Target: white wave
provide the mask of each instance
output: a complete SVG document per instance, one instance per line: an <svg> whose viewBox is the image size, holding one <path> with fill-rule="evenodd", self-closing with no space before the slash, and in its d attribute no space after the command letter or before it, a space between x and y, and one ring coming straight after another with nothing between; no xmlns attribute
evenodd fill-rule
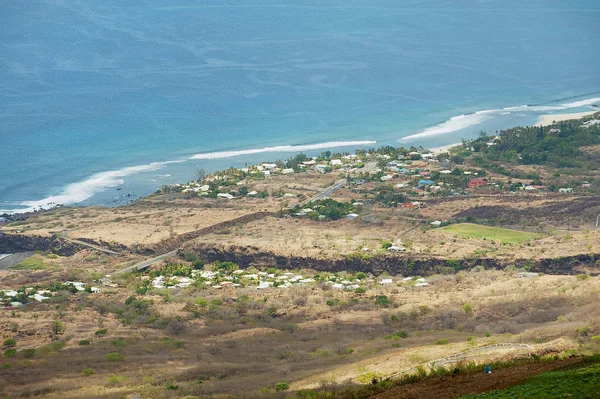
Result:
<svg viewBox="0 0 600 399"><path fill-rule="evenodd" d="M128 167L118 170L102 172L93 175L86 180L68 185L60 194L47 197L43 199L34 201L23 201L19 203L22 208L7 210L0 210L0 213L21 213L32 212L36 210L49 209L61 205L72 205L83 201L102 191L124 184L124 178L132 175L159 170L172 163L178 163L184 161L170 161L166 162L156 162L144 165Z"/></svg>
<svg viewBox="0 0 600 399"><path fill-rule="evenodd" d="M194 155L189 159L205 159L203 160L225 158L262 153L275 152L296 152L332 148L352 146L359 146L375 144L377 141L349 141L345 142L329 142L316 144L298 145L292 145L268 147L257 149L253 149L233 151L224 151L199 154Z"/></svg>
<svg viewBox="0 0 600 399"><path fill-rule="evenodd" d="M426 129L419 133L413 134L402 138L402 140L409 140L426 137L435 136L443 134L455 132L481 123L493 117L487 114L493 113L493 109L472 114L455 116L451 118L447 121L432 127Z"/></svg>
<svg viewBox="0 0 600 399"><path fill-rule="evenodd" d="M195 155L187 159L175 161L157 162L144 165L128 167L118 170L103 172L95 174L83 181L68 185L60 194L35 201L25 201L18 203L19 209L0 210L0 214L5 213L11 214L32 212L37 210L48 209L61 205L70 205L79 203L107 189L124 184L123 178L142 173L155 171L164 168L169 164L185 162L194 159L214 159L269 152L294 152L351 146L373 145L377 141L349 141L347 142L331 142L315 144L291 146L281 146L235 151L226 151ZM169 178L169 174L155 176L161 178Z"/></svg>
<svg viewBox="0 0 600 399"><path fill-rule="evenodd" d="M499 116L505 116L512 113L527 112L534 114L544 112L564 111L569 109L587 107L600 102L600 98L591 98L589 99L555 105L544 105L536 106L524 105L479 111L472 114L465 114L453 117L446 121L435 126L426 129L418 133L404 137L400 140L410 140L455 132L481 123L489 119ZM524 116L524 114L517 114L517 116Z"/></svg>

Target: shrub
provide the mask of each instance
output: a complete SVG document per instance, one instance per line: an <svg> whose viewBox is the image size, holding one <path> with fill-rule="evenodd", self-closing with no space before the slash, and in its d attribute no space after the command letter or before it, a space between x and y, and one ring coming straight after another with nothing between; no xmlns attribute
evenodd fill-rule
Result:
<svg viewBox="0 0 600 399"><path fill-rule="evenodd" d="M3 344L4 347L7 348L15 347L16 345L16 341L13 339L6 339Z"/></svg>
<svg viewBox="0 0 600 399"><path fill-rule="evenodd" d="M32 358L35 356L36 350L35 348L27 348L29 349L24 349L22 352L25 358Z"/></svg>
<svg viewBox="0 0 600 399"><path fill-rule="evenodd" d="M176 385L174 380L170 380L165 383L165 388L169 389L170 390L176 390L180 387L177 385Z"/></svg>
<svg viewBox="0 0 600 399"><path fill-rule="evenodd" d="M90 376L94 374L95 374L95 370L91 368L86 368L82 370L81 374L86 377Z"/></svg>
<svg viewBox="0 0 600 399"><path fill-rule="evenodd" d="M473 311L472 305L470 303L466 303L463 305L463 309L465 313L465 314L470 315Z"/></svg>
<svg viewBox="0 0 600 399"><path fill-rule="evenodd" d="M113 346L118 347L125 347L127 344L123 338L117 338L119 339L110 340L110 342Z"/></svg>
<svg viewBox="0 0 600 399"><path fill-rule="evenodd" d="M590 275L586 274L578 274L577 276L576 274L576 279L580 281L584 281L590 278Z"/></svg>
<svg viewBox="0 0 600 399"><path fill-rule="evenodd" d="M382 244L381 248L385 250L386 250L393 246L394 245L390 242L386 242Z"/></svg>
<svg viewBox="0 0 600 399"><path fill-rule="evenodd" d="M356 273L355 278L359 280L362 280L366 278L367 277L365 273L361 272L357 272L359 273Z"/></svg>
<svg viewBox="0 0 600 399"><path fill-rule="evenodd" d="M112 352L106 355L105 356L105 361L112 362L119 362L124 361L124 357L121 353L117 352Z"/></svg>
<svg viewBox="0 0 600 399"><path fill-rule="evenodd" d="M391 302L387 296L378 296L375 301L375 305L380 306L386 307L391 305Z"/></svg>
<svg viewBox="0 0 600 399"><path fill-rule="evenodd" d="M208 305L208 301L206 299L202 298L197 298L196 302L198 306L203 307L207 307Z"/></svg>
<svg viewBox="0 0 600 399"><path fill-rule="evenodd" d="M441 339L434 342L438 345L443 345L448 344L448 340L446 339Z"/></svg>
<svg viewBox="0 0 600 399"><path fill-rule="evenodd" d="M91 344L90 340L80 340L78 344L82 346L87 346L91 345Z"/></svg>
<svg viewBox="0 0 600 399"><path fill-rule="evenodd" d="M363 287L359 287L355 289L354 292L358 294L362 294L366 293L366 288Z"/></svg>
<svg viewBox="0 0 600 399"><path fill-rule="evenodd" d="M16 356L17 350L13 348L9 348L4 351L4 357L12 357Z"/></svg>
<svg viewBox="0 0 600 399"><path fill-rule="evenodd" d="M174 342L174 346L177 348L183 348L185 346L185 342L181 340Z"/></svg>
<svg viewBox="0 0 600 399"><path fill-rule="evenodd" d="M336 298L337 299L330 299L326 301L326 304L331 307L338 305L340 302L340 300Z"/></svg>
<svg viewBox="0 0 600 399"><path fill-rule="evenodd" d="M290 389L289 388L289 384L282 382L280 382L276 384L275 389L277 392Z"/></svg>
<svg viewBox="0 0 600 399"><path fill-rule="evenodd" d="M98 336L104 335L107 334L107 329L105 328L101 329L100 329L95 332L95 335Z"/></svg>
<svg viewBox="0 0 600 399"><path fill-rule="evenodd" d="M127 376L119 375L113 375L108 378L109 382L111 385L115 385L125 381L129 378Z"/></svg>

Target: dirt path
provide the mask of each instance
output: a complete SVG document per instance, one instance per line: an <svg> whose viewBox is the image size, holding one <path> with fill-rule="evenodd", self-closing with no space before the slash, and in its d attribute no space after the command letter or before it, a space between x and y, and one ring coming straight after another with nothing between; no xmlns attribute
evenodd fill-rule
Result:
<svg viewBox="0 0 600 399"><path fill-rule="evenodd" d="M457 398L469 394L473 394L508 388L522 383L529 378L539 374L580 363L582 359L569 359L562 361L545 362L528 364L497 370L492 370L492 374L477 373L433 378L405 386L397 387L373 397L377 399L428 399Z"/></svg>

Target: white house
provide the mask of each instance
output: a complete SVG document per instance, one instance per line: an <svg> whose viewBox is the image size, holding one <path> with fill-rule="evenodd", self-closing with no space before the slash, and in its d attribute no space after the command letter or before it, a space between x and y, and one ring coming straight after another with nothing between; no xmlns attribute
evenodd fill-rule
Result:
<svg viewBox="0 0 600 399"><path fill-rule="evenodd" d="M393 280L391 279L383 279L378 283L381 285L389 285L393 283Z"/></svg>
<svg viewBox="0 0 600 399"><path fill-rule="evenodd" d="M342 165L342 161L338 159L332 159L330 162L331 165L334 166L340 166Z"/></svg>
<svg viewBox="0 0 600 399"><path fill-rule="evenodd" d="M290 168L284 168L281 173L284 174L292 174L294 173L294 169Z"/></svg>
<svg viewBox="0 0 600 399"><path fill-rule="evenodd" d="M232 195L227 193L219 193L218 192L217 197L221 198L225 198L229 200L236 198Z"/></svg>

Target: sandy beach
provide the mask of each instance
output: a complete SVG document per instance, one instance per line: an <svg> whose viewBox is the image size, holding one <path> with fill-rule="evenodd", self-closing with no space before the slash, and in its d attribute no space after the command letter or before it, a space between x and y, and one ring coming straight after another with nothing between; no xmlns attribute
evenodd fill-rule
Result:
<svg viewBox="0 0 600 399"><path fill-rule="evenodd" d="M547 126L551 125L555 122L565 121L567 120L578 119L600 112L600 110L596 110L594 111L589 111L576 113L560 114L556 114L544 115L540 116L536 124L537 125Z"/></svg>
<svg viewBox="0 0 600 399"><path fill-rule="evenodd" d="M446 152L448 152L449 149L453 147L462 145L461 141L457 143L455 143L447 145L434 148L431 149L431 152L437 155L438 154Z"/></svg>

